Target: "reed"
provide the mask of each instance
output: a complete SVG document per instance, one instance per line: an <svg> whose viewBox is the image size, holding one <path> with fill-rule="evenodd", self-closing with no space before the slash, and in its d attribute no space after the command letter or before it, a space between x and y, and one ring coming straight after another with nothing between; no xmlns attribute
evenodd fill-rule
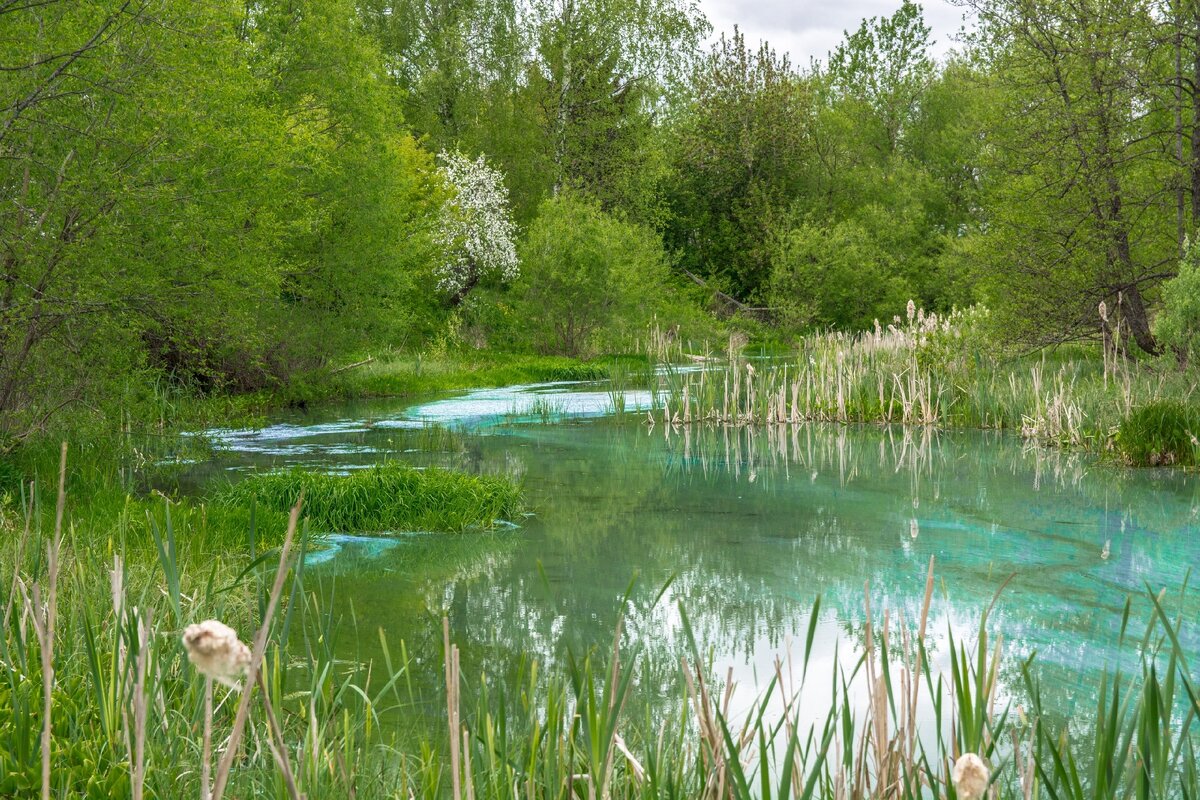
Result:
<svg viewBox="0 0 1200 800"><path fill-rule="evenodd" d="M941 316L914 309L907 319L860 334L817 333L799 339L796 357L763 362L745 359L740 348L731 344L728 364L695 372L666 368L653 375L648 387L657 399L655 409L670 409L650 418L671 425L750 426L790 425L810 421L844 423L897 423L911 426L988 428L1012 431L1038 443L1108 450L1114 446L1116 432L1134 408L1167 399L1177 403L1195 402L1197 383L1188 376L1155 363L1141 363L1106 351L1101 359L1082 349L1072 350L1068 359L1048 351L1016 360L1002 360L981 330L987 319L986 310L975 308Z"/></svg>

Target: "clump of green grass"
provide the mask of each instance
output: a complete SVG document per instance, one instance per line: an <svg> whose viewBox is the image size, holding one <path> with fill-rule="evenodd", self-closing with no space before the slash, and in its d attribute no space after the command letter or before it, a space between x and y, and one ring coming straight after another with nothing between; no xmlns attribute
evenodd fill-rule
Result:
<svg viewBox="0 0 1200 800"><path fill-rule="evenodd" d="M388 463L342 475L300 469L255 475L220 492L217 501L225 505L246 507L253 504L273 512L282 512L293 506L303 491L305 515L314 530L338 532L376 532L392 530L460 531L470 528L491 528L498 520L512 517L520 510L521 490L511 480L500 476L472 475L433 468L421 469L398 463Z"/></svg>
<svg viewBox="0 0 1200 800"><path fill-rule="evenodd" d="M1121 423L1114 442L1126 462L1136 466L1168 466L1172 465L1193 466L1200 464L1200 414L1177 402L1157 401L1135 409Z"/></svg>

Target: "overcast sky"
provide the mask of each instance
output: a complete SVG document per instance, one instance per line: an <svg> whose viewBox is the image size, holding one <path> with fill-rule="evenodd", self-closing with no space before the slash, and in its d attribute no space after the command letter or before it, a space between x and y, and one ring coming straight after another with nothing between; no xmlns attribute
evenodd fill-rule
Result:
<svg viewBox="0 0 1200 800"><path fill-rule="evenodd" d="M843 38L843 30L856 30L863 18L891 14L900 6L902 0L698 0L714 29L714 38L738 25L750 46L765 38L779 52L787 51L796 66L807 66L811 56L822 60ZM936 41L933 51L936 56L942 56L956 44L950 38L962 27L962 11L945 0L925 0L921 2L926 22L932 29L931 37Z"/></svg>

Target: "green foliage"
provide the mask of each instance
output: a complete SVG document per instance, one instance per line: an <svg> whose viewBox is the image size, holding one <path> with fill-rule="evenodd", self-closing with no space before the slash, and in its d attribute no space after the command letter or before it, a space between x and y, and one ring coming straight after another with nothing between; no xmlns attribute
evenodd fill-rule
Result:
<svg viewBox="0 0 1200 800"><path fill-rule="evenodd" d="M771 224L804 189L810 145L807 127L815 104L811 84L799 76L786 56L779 56L765 44L755 50L747 47L744 37L736 31L731 37L724 36L696 66L689 91L689 100L669 129L672 176L664 189L671 212L663 234L668 247L681 251L681 264L694 273L715 280L720 288L742 300L757 300L769 275L768 247Z"/></svg>
<svg viewBox="0 0 1200 800"><path fill-rule="evenodd" d="M220 504L245 508L253 504L280 513L290 510L303 492L305 517L316 530L336 532L424 531L460 531L475 527L490 528L498 521L513 517L520 509L520 489L506 478L486 475L474 476L437 469L420 469L397 463L387 463L341 475L298 469L283 472L258 474L219 492L217 498Z"/></svg>
<svg viewBox="0 0 1200 800"><path fill-rule="evenodd" d="M1154 332L1163 344L1172 350L1182 366L1200 359L1200 244L1190 242L1185 249L1185 257L1180 263L1178 274L1162 285L1163 307L1155 321Z"/></svg>
<svg viewBox="0 0 1200 800"><path fill-rule="evenodd" d="M802 328L835 328L843 330L867 329L877 320L888 320L913 297L912 289L899 274L896 262L873 234L860 224L847 221L828 229L805 223L783 234L773 253L769 301L782 324Z"/></svg>
<svg viewBox="0 0 1200 800"><path fill-rule="evenodd" d="M1144 405L1132 411L1121 423L1115 438L1117 449L1127 462L1136 466L1168 466L1172 465L1191 466L1200 465L1200 416L1194 405L1168 401L1159 401Z"/></svg>
<svg viewBox="0 0 1200 800"><path fill-rule="evenodd" d="M523 275L517 286L519 324L525 329L533 346L542 351L574 356L594 352L598 343L631 340L634 332L645 328L656 309L663 307L671 290L665 253L657 236L649 230L606 214L596 203L571 193L565 193L543 204L522 245Z"/></svg>

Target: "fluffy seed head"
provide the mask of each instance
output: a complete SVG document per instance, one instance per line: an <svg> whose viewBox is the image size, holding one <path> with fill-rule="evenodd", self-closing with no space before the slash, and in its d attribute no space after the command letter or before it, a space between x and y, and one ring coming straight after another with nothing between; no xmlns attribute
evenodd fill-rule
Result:
<svg viewBox="0 0 1200 800"><path fill-rule="evenodd" d="M965 753L956 762L953 767L952 776L959 800L978 800L985 794L990 782L990 773L984 761L977 755L973 753Z"/></svg>
<svg viewBox="0 0 1200 800"><path fill-rule="evenodd" d="M210 619L197 624L188 625L181 637L190 661L202 674L232 688L239 688L238 680L248 674L251 658L250 649L240 641L233 629L219 621Z"/></svg>

